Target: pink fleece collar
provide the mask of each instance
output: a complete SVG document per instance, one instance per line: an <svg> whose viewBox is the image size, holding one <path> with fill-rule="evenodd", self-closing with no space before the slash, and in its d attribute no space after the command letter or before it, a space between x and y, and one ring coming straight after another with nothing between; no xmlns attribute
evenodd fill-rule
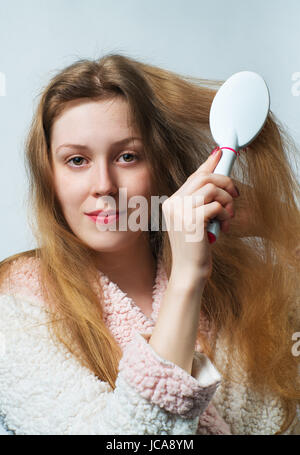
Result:
<svg viewBox="0 0 300 455"><path fill-rule="evenodd" d="M106 323L117 340L123 348L133 338L133 330L147 335L151 334L157 320L160 304L168 284L168 280L166 272L163 266L161 258L157 259L156 275L152 295L152 313L150 319L146 316L138 305L124 292L120 289L118 285L110 280L103 272L99 271L100 284L103 290L104 297L103 308L103 316Z"/></svg>

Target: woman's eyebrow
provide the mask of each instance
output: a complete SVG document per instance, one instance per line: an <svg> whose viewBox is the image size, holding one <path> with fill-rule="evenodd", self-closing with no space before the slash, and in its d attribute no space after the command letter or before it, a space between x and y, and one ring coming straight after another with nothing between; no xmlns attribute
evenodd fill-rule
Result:
<svg viewBox="0 0 300 455"><path fill-rule="evenodd" d="M90 147L85 145L80 144L64 143L57 147L55 154L59 152L61 148L71 148L85 150L90 150ZM114 142L113 145L122 146L134 141L135 140L143 141L142 140L140 137L128 137L121 140Z"/></svg>

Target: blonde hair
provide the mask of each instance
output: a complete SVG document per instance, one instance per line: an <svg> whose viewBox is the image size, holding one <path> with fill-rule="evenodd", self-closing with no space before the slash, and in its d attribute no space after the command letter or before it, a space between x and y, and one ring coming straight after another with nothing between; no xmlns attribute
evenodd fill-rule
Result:
<svg viewBox="0 0 300 455"><path fill-rule="evenodd" d="M120 55L108 54L97 60L81 59L59 72L43 90L30 129L26 144L26 167L30 181L29 200L35 223L31 225L38 244L36 249L11 256L0 263L0 282L11 261L23 256L33 256L40 259L44 297L49 303L54 302L57 318L52 324L53 334L62 342L100 379L109 383L114 390L118 370L118 364L122 354L120 347L104 323L98 294L91 285L97 277L93 251L74 235L65 219L54 191L50 147L51 130L55 120L69 101L81 98L100 100L122 97L128 102L131 117L143 140L145 156L148 162L155 194L171 196L206 159L215 145L209 131L209 110L216 91L223 81L213 81L181 75ZM298 367L299 359L291 353L293 333L300 327L298 305L300 265L294 250L299 243L300 230L299 201L299 185L289 162L300 153L291 138L270 110L265 126L251 146L243 150L234 167L231 177L240 183L241 195L235 202L236 216L228 234L222 235L212 247L213 272L205 287L201 302L203 312L215 329L211 343L200 331L198 339L211 360L216 362L216 341L217 335L228 348L229 360L233 367L228 374L220 363L215 364L223 376L233 381L242 381L239 372L246 372L249 386L262 391L269 389L278 395L291 411L300 397ZM155 258L160 252L169 277L172 257L167 231L150 232L151 247ZM241 232L241 219L246 215L251 223L248 231ZM100 302L103 297L99 282Z"/></svg>

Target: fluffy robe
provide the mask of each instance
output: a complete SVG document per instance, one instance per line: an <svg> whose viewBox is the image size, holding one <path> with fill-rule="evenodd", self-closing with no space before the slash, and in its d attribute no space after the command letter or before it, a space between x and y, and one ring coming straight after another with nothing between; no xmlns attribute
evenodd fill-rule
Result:
<svg viewBox="0 0 300 455"><path fill-rule="evenodd" d="M123 354L119 366L119 372L114 391L79 362L63 345L51 339L47 325L50 313L43 303L39 279L39 260L21 258L14 262L11 283L5 281L0 291L0 332L2 343L0 355L0 420L9 434L72 434L117 435L142 434L161 435L200 434L273 434L280 428L284 412L271 396L262 401L246 388L233 386L223 381L218 371L196 344L191 375L175 364L160 357L148 343L157 319L161 301L168 283L167 276L160 260L158 261L153 296L152 314L150 318L146 317L139 307L120 288L100 271L99 278L104 291L103 313L105 322L122 349ZM286 433L300 434L296 417ZM207 321L201 316L198 326L210 336ZM225 355L223 349L220 344L220 355Z"/></svg>

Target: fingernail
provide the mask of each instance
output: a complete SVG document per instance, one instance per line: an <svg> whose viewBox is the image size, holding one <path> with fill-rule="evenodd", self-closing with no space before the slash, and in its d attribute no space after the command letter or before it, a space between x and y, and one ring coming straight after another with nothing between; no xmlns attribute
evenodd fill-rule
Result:
<svg viewBox="0 0 300 455"><path fill-rule="evenodd" d="M235 216L235 214L234 209L230 208L228 211L231 218Z"/></svg>
<svg viewBox="0 0 300 455"><path fill-rule="evenodd" d="M238 195L239 197L240 195L240 194L238 189L235 185L235 189Z"/></svg>
<svg viewBox="0 0 300 455"><path fill-rule="evenodd" d="M230 228L230 224L229 220L227 220L224 222L224 226L223 228L225 233L226 233L228 232Z"/></svg>

